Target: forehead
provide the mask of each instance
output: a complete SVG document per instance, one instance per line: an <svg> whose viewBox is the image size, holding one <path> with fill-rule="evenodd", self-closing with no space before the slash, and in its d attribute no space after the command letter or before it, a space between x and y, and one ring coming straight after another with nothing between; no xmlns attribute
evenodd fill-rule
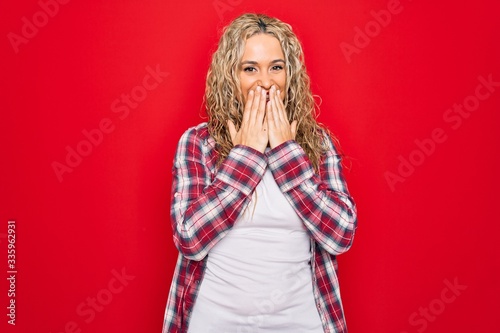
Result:
<svg viewBox="0 0 500 333"><path fill-rule="evenodd" d="M261 33L253 36L247 39L244 46L244 50L242 58L242 61L249 60L258 61L262 61L279 59L283 59L284 56L279 40L273 36L268 34Z"/></svg>

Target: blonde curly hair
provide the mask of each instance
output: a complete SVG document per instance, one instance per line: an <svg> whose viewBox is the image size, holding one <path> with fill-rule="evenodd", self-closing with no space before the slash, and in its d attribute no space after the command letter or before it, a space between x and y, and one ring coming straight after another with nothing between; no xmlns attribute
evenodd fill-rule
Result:
<svg viewBox="0 0 500 333"><path fill-rule="evenodd" d="M204 102L208 118L208 129L210 134L215 140L219 163L227 157L233 145L227 125L228 119L232 120L237 128L241 125L244 106L238 71L246 40L257 34L268 34L278 39L285 55L286 71L286 91L284 103L289 121L297 120L296 142L303 148L314 168L318 173L322 154L328 149L328 145L325 141L325 134L330 135L334 142L338 143L326 128L316 120L319 108L315 102L310 86L310 79L306 71L302 47L291 26L277 19L261 14L248 13L241 15L224 28L217 50L213 54L211 64L207 74Z"/></svg>

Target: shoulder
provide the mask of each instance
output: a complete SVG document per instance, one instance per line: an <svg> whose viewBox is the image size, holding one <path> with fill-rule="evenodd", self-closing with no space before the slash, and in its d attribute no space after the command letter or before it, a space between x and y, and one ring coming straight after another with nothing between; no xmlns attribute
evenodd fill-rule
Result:
<svg viewBox="0 0 500 333"><path fill-rule="evenodd" d="M208 124L206 121L195 126L189 128L185 131L181 137L181 140L184 139L202 140L206 140L210 137L208 130Z"/></svg>
<svg viewBox="0 0 500 333"><path fill-rule="evenodd" d="M202 158L212 160L211 156L215 154L215 141L210 135L208 129L208 124L204 122L189 128L182 134L177 147L177 154L185 157L188 156L195 156L198 158Z"/></svg>
<svg viewBox="0 0 500 333"><path fill-rule="evenodd" d="M194 144L198 145L202 144L206 146L214 146L215 143L213 139L210 135L208 128L208 124L206 121L195 126L188 128L182 135L179 142L179 145Z"/></svg>

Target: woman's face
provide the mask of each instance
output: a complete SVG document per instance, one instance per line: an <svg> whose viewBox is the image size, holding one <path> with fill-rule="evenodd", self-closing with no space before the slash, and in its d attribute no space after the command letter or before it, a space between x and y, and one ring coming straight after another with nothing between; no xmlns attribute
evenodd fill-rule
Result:
<svg viewBox="0 0 500 333"><path fill-rule="evenodd" d="M269 90L274 85L280 90L282 99L285 97L286 79L285 58L280 44L277 38L265 33L261 33L248 38L245 44L244 51L239 67L239 73L240 85L245 104L249 91L254 90L259 86L266 90L269 98Z"/></svg>

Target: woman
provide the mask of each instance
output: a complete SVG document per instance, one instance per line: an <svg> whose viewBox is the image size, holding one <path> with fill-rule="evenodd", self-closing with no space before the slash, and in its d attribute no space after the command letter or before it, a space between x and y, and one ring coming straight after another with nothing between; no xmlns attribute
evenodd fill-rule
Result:
<svg viewBox="0 0 500 333"><path fill-rule="evenodd" d="M173 278L165 315L163 332L288 332L347 332L342 308L336 271L337 265L336 256L347 251L352 243L357 222L355 205L349 194L341 172L340 158L327 130L315 121L315 105L304 63L301 45L289 25L264 15L243 14L225 28L207 75L205 100L209 121L186 131L179 142L174 163L171 211L174 243L180 252Z"/></svg>

